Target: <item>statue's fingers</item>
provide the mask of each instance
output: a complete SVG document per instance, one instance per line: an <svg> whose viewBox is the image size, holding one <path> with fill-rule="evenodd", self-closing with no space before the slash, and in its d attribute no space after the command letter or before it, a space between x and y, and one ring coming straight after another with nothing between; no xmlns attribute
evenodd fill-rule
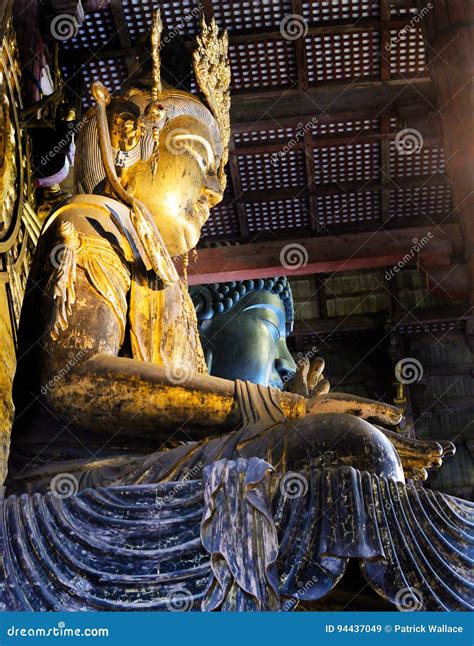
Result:
<svg viewBox="0 0 474 646"><path fill-rule="evenodd" d="M328 394L330 390L330 384L328 380L323 378L316 385L312 390L310 394L311 398L312 397L319 395Z"/></svg>
<svg viewBox="0 0 474 646"><path fill-rule="evenodd" d="M324 395L319 395L311 399L308 403L307 412L311 414L330 413L329 412L350 414L363 419L373 419L383 424L396 425L402 420L402 413L397 407L377 401L362 398L357 396L344 393L331 393Z"/></svg>
<svg viewBox="0 0 474 646"><path fill-rule="evenodd" d="M325 367L325 362L323 358L317 357L311 362L308 373L307 381L309 390L315 387L318 382L320 381Z"/></svg>
<svg viewBox="0 0 474 646"><path fill-rule="evenodd" d="M417 439L400 435L399 433L389 430L377 425L375 425L392 443L401 457L420 459L425 459L426 461L433 460L444 457L444 451L443 446L439 442L432 440Z"/></svg>
<svg viewBox="0 0 474 646"><path fill-rule="evenodd" d="M302 372L298 372L295 376L294 385L294 391L295 393L308 398L309 394L308 389L305 377Z"/></svg>
<svg viewBox="0 0 474 646"><path fill-rule="evenodd" d="M303 359L298 362L296 372L293 379L287 385L287 391L303 396L307 398L309 393L307 383L307 377L309 369L309 362L307 359Z"/></svg>

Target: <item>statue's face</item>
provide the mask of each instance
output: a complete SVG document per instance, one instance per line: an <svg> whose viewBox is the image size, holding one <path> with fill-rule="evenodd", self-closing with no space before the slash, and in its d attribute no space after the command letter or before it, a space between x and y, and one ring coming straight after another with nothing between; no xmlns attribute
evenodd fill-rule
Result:
<svg viewBox="0 0 474 646"><path fill-rule="evenodd" d="M222 199L222 187L216 175L216 161L214 145L209 131L205 124L191 116L180 116L167 123L160 133L159 144L159 157L155 177L151 171L151 161L140 162L127 171L127 189L146 205L155 220L171 256L180 255L194 248L198 242L203 225L209 217L209 210Z"/></svg>
<svg viewBox="0 0 474 646"><path fill-rule="evenodd" d="M286 319L285 308L279 296L264 290L247 294L227 313L215 315L213 319L204 322L201 331L201 339L210 374L232 380L247 380L254 383L281 388L296 369L296 365L287 348L285 323Z"/></svg>

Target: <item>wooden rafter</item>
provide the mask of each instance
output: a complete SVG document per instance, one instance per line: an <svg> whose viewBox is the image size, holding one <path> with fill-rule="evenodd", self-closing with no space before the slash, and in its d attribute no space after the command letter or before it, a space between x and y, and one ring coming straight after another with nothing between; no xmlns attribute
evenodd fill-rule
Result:
<svg viewBox="0 0 474 646"><path fill-rule="evenodd" d="M427 266L448 266L453 254L462 242L460 230L458 224L449 224L442 227L422 227L365 233L342 234L338 236L314 237L295 240L277 240L232 246L200 249L198 260L188 268L188 279L190 285L273 276L285 273L291 276L304 275L392 266L412 252L414 237L422 239L430 234L429 243L420 252L417 260ZM297 257L303 260L296 266L290 266L286 259L292 250L297 249Z"/></svg>
<svg viewBox="0 0 474 646"><path fill-rule="evenodd" d="M369 192L386 190L411 189L419 189L423 187L438 186L449 186L450 184L445 175L441 173L437 173L427 176L421 176L409 178L397 179L388 178L385 184L379 179L368 181L343 182L320 185L313 189L306 187L292 187L268 190L248 191L241 191L237 199L247 202L262 202L274 200L294 199L315 196L323 196L334 195L347 192Z"/></svg>
<svg viewBox="0 0 474 646"><path fill-rule="evenodd" d="M121 0L110 0L110 8L120 44L124 51L130 52L124 56L126 65L129 72L131 71L135 57L135 50L132 49L132 43Z"/></svg>

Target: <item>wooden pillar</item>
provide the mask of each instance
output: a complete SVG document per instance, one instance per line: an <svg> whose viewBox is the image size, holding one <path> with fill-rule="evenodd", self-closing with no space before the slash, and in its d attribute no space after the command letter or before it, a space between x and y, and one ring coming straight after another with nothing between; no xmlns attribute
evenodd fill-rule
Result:
<svg viewBox="0 0 474 646"><path fill-rule="evenodd" d="M465 239L466 257L470 274L470 303L474 304L474 140L474 113L472 103L474 60L474 3L470 0L451 0L444 2L437 0L418 0L417 6L422 15L421 25L425 42L428 65L437 97L438 107L442 130L447 172L448 177L452 183L455 212L462 226Z"/></svg>

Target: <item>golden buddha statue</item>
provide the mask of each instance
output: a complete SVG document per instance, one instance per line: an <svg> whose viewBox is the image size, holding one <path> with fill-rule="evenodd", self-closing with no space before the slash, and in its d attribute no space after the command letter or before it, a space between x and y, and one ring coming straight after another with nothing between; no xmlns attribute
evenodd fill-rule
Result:
<svg viewBox="0 0 474 646"><path fill-rule="evenodd" d="M152 33L152 73L135 79L112 99L100 82L92 87L97 106L87 113L78 141L76 171L77 194L58 207L44 226L24 305L16 386L17 418L12 435L9 482L12 491L45 487L55 473L67 472L98 476L116 465L115 483L123 476L124 464L164 450L171 465L159 478L177 478L186 456L205 449L216 460L221 453L263 456L285 468L334 443L330 465L346 464L403 481L404 477L396 445L410 475L441 463L443 449L438 443L427 443L423 450L404 447L395 434L387 435L363 419L396 426L401 413L393 406L339 393L296 394L269 387L258 387L243 383L208 375L199 338L194 307L172 258L182 255L185 273L188 253L195 247L211 207L222 199L229 142L229 68L226 33L219 36L215 22L203 26L193 58L194 73L209 107L190 94L162 84L160 68L161 19L156 15ZM285 422L277 434L283 447L272 453L275 421ZM129 467L127 483L135 482Z"/></svg>

